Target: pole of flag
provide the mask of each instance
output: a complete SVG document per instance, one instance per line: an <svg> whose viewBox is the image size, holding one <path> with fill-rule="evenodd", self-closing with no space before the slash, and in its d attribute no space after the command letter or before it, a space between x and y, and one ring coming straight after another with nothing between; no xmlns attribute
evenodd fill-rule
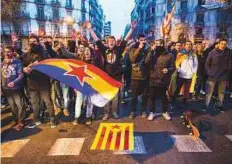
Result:
<svg viewBox="0 0 232 164"><path fill-rule="evenodd" d="M162 24L161 23L160 32L161 38L163 38L163 39L166 43L166 40L168 36L170 31L172 18L173 18L176 7L176 0L175 0L172 6L172 9L170 13L167 13Z"/></svg>

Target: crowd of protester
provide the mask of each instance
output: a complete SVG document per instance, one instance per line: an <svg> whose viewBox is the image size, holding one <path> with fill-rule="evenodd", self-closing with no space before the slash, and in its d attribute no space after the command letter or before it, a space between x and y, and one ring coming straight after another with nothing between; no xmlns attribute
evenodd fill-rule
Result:
<svg viewBox="0 0 232 164"><path fill-rule="evenodd" d="M104 40L100 40L96 35L89 22L87 29L90 33L94 41L92 43L82 36L77 36L76 40L56 40L48 36L40 38L33 34L28 37L30 49L26 52L22 51L17 41L10 46L6 46L2 49L1 76L1 86L2 106L5 102L6 97L16 121L15 129L20 130L24 127L33 128L42 124L44 116L49 117L51 128L55 128L58 124L58 116L62 114L68 118L74 107L74 117L73 124L76 125L80 123L80 117L84 110L86 115L85 124L92 124L92 119L96 117L93 110L100 110L92 104L90 99L78 91L37 71L30 69L33 65L45 59L52 58L81 60L87 63L92 64L101 69L114 79L122 81L124 85L118 95L109 103L104 108L104 115L102 120L106 121L111 117L118 119L120 118L118 113L120 104L125 102L129 95L131 95L132 102L129 108L131 110L129 118L133 119L137 116L138 104L138 97L141 96L142 102L142 108L141 117L149 120L153 120L156 112L156 100L161 99L162 103L163 116L167 120L171 120L171 116L168 112L168 106L172 107L176 105L176 100L180 94L183 95L182 107L186 109L189 99L195 99L204 100L204 105L201 110L204 112L210 110L209 106L212 96L216 90L219 103L217 107L220 111L224 110L223 105L225 93L230 93L232 86L232 52L227 46L227 40L222 38L217 40L214 44L208 45L204 43L200 43L193 45L192 41L166 43L161 39L153 41L147 41L145 35L140 34L134 39L129 39L136 24L132 24L127 36L123 39L118 40L113 36L109 36ZM25 121L28 112L33 111L33 122L27 125ZM149 115L147 115L147 109L149 109Z"/></svg>

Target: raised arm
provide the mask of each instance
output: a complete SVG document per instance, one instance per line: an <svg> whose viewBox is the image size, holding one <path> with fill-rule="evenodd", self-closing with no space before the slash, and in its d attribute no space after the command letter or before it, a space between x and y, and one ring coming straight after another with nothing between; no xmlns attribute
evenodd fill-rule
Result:
<svg viewBox="0 0 232 164"><path fill-rule="evenodd" d="M131 27L125 38L125 41L129 41L130 38L137 24L136 20L135 22L134 20L131 24Z"/></svg>
<svg viewBox="0 0 232 164"><path fill-rule="evenodd" d="M90 22L86 22L86 26L90 33L95 42L97 42L99 39L96 34L92 28L92 24Z"/></svg>

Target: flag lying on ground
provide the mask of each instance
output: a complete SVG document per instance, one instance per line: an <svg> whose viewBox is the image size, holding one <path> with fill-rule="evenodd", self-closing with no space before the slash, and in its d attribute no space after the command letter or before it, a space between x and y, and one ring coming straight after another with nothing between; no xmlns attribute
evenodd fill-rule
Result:
<svg viewBox="0 0 232 164"><path fill-rule="evenodd" d="M176 0L175 0L172 8L171 12L166 14L165 18L162 24L161 23L160 32L162 38L169 33L171 26L171 21L174 15L174 14L176 7Z"/></svg>
<svg viewBox="0 0 232 164"><path fill-rule="evenodd" d="M94 105L99 107L103 107L116 96L122 84L109 76L104 72L98 68L94 66L78 60L72 59L48 59L40 62L33 66L32 65L32 69L36 70L45 74L79 91L83 94L90 97L91 101Z"/></svg>
<svg viewBox="0 0 232 164"><path fill-rule="evenodd" d="M133 127L133 123L101 123L94 140L92 146L91 145L91 150L110 150L117 151L130 150L134 150L134 140Z"/></svg>

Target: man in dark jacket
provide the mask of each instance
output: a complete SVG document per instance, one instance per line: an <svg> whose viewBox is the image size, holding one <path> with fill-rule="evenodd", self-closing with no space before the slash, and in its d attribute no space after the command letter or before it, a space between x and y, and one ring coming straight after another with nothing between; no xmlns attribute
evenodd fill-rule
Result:
<svg viewBox="0 0 232 164"><path fill-rule="evenodd" d="M51 128L55 128L56 124L54 114L54 108L50 95L50 78L44 74L41 73L37 71L31 69L31 66L36 63L44 59L45 59L44 51L43 47L39 44L39 40L37 36L33 35L32 34L29 38L30 51L25 55L23 60L25 65L26 66L22 69L27 75L27 82L33 108L34 112L34 120L35 122L28 126L28 128L32 128L41 124L40 117L40 103L42 99L44 101L49 113L51 124Z"/></svg>
<svg viewBox="0 0 232 164"><path fill-rule="evenodd" d="M229 80L229 75L232 63L231 58L231 53L229 49L227 47L227 40L225 39L221 39L219 42L218 47L214 49L214 50L210 52L208 58L207 58L205 66L208 77L208 82L207 80L208 88L208 89L205 102L205 108L202 110L206 110L209 106L212 95L214 91L215 85L218 84L218 96L220 103L218 107L221 110L223 110L224 93L226 89L228 80Z"/></svg>
<svg viewBox="0 0 232 164"><path fill-rule="evenodd" d="M2 68L1 75L1 87L3 92L6 96L11 108L12 112L16 117L16 121L17 125L15 126L16 130L20 130L22 129L24 125L25 113L25 109L23 108L23 104L21 96L21 92L20 90L23 78L22 66L22 62L14 56L14 51L13 47L9 46L7 46L4 50L4 59L2 63L1 70Z"/></svg>
<svg viewBox="0 0 232 164"><path fill-rule="evenodd" d="M136 112L137 100L139 95L142 95L142 118L146 118L147 117L146 110L147 105L148 83L148 70L146 66L145 65L145 59L148 52L148 51L146 48L146 39L145 35L141 34L137 37L138 41L136 45L129 51L129 57L131 64L132 69L131 74L131 79L132 99L132 112L129 114L131 115L128 117L132 119L136 117Z"/></svg>
<svg viewBox="0 0 232 164"><path fill-rule="evenodd" d="M100 40L99 39L92 28L92 27L91 23L87 23L87 27L92 37L96 43L97 46L102 54L104 58L104 70L107 74L113 78L118 81L121 81L122 77L122 63L121 63L123 51L125 50L127 42L129 39L136 25L136 23L132 23L131 27L124 40L119 43L121 44L117 45L116 42L116 38L113 36L109 36L107 40L107 45L103 45L105 44ZM116 97L104 107L105 114L103 118L103 120L108 120L109 118L109 114L112 112L114 118L119 118L118 112L119 102L119 94L118 96L114 96Z"/></svg>
<svg viewBox="0 0 232 164"><path fill-rule="evenodd" d="M145 63L149 66L150 72L149 93L150 111L151 111L148 117L148 120L152 121L154 117L155 107L155 101L159 96L162 100L163 114L166 120L171 120L171 117L167 111L168 103L168 99L166 93L171 77L172 73L173 73L175 68L174 63L174 56L166 50L164 46L158 46L154 47L151 47L151 49L149 53L146 58Z"/></svg>

